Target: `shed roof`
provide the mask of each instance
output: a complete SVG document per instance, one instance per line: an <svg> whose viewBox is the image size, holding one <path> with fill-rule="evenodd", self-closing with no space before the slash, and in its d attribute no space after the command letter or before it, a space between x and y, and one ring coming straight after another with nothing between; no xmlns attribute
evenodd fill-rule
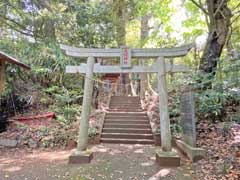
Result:
<svg viewBox="0 0 240 180"><path fill-rule="evenodd" d="M0 59L5 60L5 61L10 63L13 64L17 65L25 69L30 70L31 68L31 67L14 58L1 51L0 52Z"/></svg>

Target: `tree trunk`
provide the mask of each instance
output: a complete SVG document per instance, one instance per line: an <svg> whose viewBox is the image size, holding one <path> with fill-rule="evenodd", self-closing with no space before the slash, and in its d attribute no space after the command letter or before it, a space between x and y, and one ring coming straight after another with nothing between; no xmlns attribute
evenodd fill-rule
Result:
<svg viewBox="0 0 240 180"><path fill-rule="evenodd" d="M121 46L125 46L126 44L126 12L125 14L126 8L125 0L117 0L115 1L114 2L114 8L113 8L115 15L115 23L117 36L116 37L117 43L119 47ZM120 88L122 88L121 91L124 94L128 93L126 92L131 92L131 90L130 86L126 86L126 84L130 84L130 80L128 74L121 74L120 77L120 84L121 82Z"/></svg>
<svg viewBox="0 0 240 180"><path fill-rule="evenodd" d="M206 2L208 11L209 21L209 32L206 46L204 50L203 55L200 62L200 65L199 69L207 73L211 73L215 74L215 71L217 67L217 63L219 58L220 58L222 51L227 39L227 37L230 27L231 22L230 22L232 15L231 16L231 11L228 7L228 1L226 0L207 0Z"/></svg>
<svg viewBox="0 0 240 180"><path fill-rule="evenodd" d="M151 16L152 15L148 14L144 16L141 19L141 47L143 47L146 42L146 39L148 36L149 29L148 22ZM140 96L143 97L144 97L146 91L148 87L148 76L147 78L148 74L146 73L140 73ZM144 65L144 60L139 60L141 61L141 65Z"/></svg>
<svg viewBox="0 0 240 180"><path fill-rule="evenodd" d="M125 5L125 0L118 0L114 1L114 9L113 9L116 14L115 15L116 19L115 24L116 22L116 26L117 38L116 36L118 46L125 46L126 44L126 24Z"/></svg>

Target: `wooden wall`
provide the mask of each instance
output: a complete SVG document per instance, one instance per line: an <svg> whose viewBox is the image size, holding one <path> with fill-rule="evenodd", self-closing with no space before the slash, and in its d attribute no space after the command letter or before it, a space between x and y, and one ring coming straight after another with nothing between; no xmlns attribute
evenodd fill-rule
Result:
<svg viewBox="0 0 240 180"><path fill-rule="evenodd" d="M4 88L5 82L5 61L0 59L0 92L2 92Z"/></svg>

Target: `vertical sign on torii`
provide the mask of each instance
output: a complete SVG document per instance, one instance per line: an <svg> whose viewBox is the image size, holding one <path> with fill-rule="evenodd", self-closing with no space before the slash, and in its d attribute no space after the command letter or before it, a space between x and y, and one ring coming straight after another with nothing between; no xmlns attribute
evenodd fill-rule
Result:
<svg viewBox="0 0 240 180"><path fill-rule="evenodd" d="M120 60L121 68L131 68L131 49L125 46L122 46L121 49L121 55Z"/></svg>

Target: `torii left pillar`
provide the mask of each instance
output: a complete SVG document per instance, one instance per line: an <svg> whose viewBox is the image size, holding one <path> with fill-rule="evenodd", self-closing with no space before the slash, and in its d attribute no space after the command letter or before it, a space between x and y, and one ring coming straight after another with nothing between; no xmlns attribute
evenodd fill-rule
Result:
<svg viewBox="0 0 240 180"><path fill-rule="evenodd" d="M88 142L88 134L89 122L89 118L91 110L91 105L93 89L93 75L94 61L94 57L88 57L87 63L85 80L84 89L84 93L83 100L81 117L79 131L78 142L77 149L74 150L72 154L69 158L69 163L77 164L90 163L90 162L93 157L93 156L92 152L87 150Z"/></svg>

